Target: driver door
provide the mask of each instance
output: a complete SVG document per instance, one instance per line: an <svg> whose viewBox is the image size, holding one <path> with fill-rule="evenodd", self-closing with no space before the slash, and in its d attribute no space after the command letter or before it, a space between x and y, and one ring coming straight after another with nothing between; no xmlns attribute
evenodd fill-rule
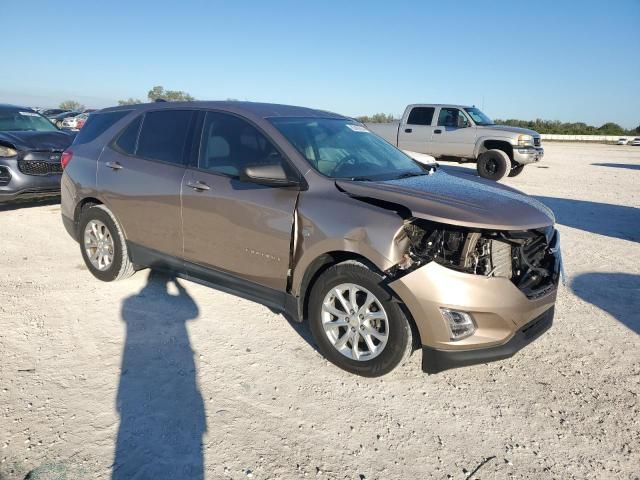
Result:
<svg viewBox="0 0 640 480"><path fill-rule="evenodd" d="M476 128L463 111L455 107L441 107L437 119L437 125L433 131L432 146L435 155L440 156L452 156L456 157L469 158L473 157L476 138Z"/></svg>
<svg viewBox="0 0 640 480"><path fill-rule="evenodd" d="M217 112L206 112L201 135L197 164L187 169L182 186L182 202L184 245L184 259L191 264L229 274L257 284L285 292L288 271L294 211L299 191L291 187L269 187L241 181L238 174L247 166L285 162L276 148L255 126L234 115Z"/></svg>

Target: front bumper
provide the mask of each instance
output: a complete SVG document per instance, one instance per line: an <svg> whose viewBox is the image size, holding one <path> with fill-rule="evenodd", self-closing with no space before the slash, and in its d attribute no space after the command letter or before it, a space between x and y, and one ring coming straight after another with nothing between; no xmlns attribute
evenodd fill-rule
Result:
<svg viewBox="0 0 640 480"><path fill-rule="evenodd" d="M526 147L526 148L514 146L513 149L513 160L517 163L523 165L537 162L541 160L544 156L544 149L541 147Z"/></svg>
<svg viewBox="0 0 640 480"><path fill-rule="evenodd" d="M518 340L519 332L554 306L557 293L557 284L539 297L529 298L507 278L480 276L456 271L432 262L390 283L389 286L406 306L414 319L427 357L426 362L433 356L463 359L450 362L438 361L433 368L427 367L425 371L439 371L437 365L458 363L468 365L471 359L476 363L505 358L505 350L513 353L526 344ZM441 307L466 312L473 318L476 329L472 336L459 340L451 340L451 333L441 314Z"/></svg>
<svg viewBox="0 0 640 480"><path fill-rule="evenodd" d="M47 197L60 195L61 174L33 175L29 175L22 172L18 166L18 157L11 157L9 158L0 158L0 173L3 180L0 184L0 203L21 199Z"/></svg>
<svg viewBox="0 0 640 480"><path fill-rule="evenodd" d="M554 314L554 307L551 308L516 332L510 340L501 345L482 349L455 351L440 350L429 347L423 346L422 368L424 372L433 374L450 369L509 358L540 336L552 326Z"/></svg>

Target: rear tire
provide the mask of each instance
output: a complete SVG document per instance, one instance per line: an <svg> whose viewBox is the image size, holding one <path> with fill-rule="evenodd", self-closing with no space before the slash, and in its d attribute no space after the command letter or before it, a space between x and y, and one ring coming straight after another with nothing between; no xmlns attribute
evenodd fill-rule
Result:
<svg viewBox="0 0 640 480"><path fill-rule="evenodd" d="M408 318L387 289L382 286L382 277L360 262L348 261L330 267L317 279L312 288L309 303L309 321L311 330L319 350L327 359L339 367L349 372L366 377L377 377L388 373L406 361L412 352L413 342L412 331ZM337 295L342 295L343 303Z"/></svg>
<svg viewBox="0 0 640 480"><path fill-rule="evenodd" d="M129 278L135 273L135 269L129 258L124 235L114 215L103 205L94 205L83 210L80 216L78 236L82 256L89 271L97 278L103 281L108 282Z"/></svg>
<svg viewBox="0 0 640 480"><path fill-rule="evenodd" d="M508 177L515 177L519 175L523 170L525 166L520 164L515 164L511 169L508 174Z"/></svg>
<svg viewBox="0 0 640 480"><path fill-rule="evenodd" d="M492 180L498 181L506 175L510 167L511 163L509 156L503 151L495 149L491 149L481 154L477 161L477 170L480 177Z"/></svg>

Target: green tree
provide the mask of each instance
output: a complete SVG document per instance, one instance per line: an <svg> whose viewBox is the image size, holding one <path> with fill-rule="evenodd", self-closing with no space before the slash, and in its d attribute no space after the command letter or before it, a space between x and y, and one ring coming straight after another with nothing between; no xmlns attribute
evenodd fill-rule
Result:
<svg viewBox="0 0 640 480"><path fill-rule="evenodd" d="M500 120L496 118L495 123L497 124L525 128L534 130L542 134L586 135L634 135L634 130L626 130L616 123L610 122L606 123L599 127L592 126L582 122L567 122L553 121L538 119L532 121L513 119Z"/></svg>
<svg viewBox="0 0 640 480"><path fill-rule="evenodd" d="M67 100L60 103L59 106L60 109L73 110L84 110L85 106L74 100Z"/></svg>
<svg viewBox="0 0 640 480"><path fill-rule="evenodd" d="M391 114L377 113L370 116L361 116L355 118L362 123L390 123L394 121L394 116Z"/></svg>
<svg viewBox="0 0 640 480"><path fill-rule="evenodd" d="M118 101L118 105L122 106L125 105L131 105L144 103L141 100L132 98L131 97L125 100L120 100Z"/></svg>
<svg viewBox="0 0 640 480"><path fill-rule="evenodd" d="M148 99L152 102L160 99L168 101L192 101L196 99L187 93L183 91L166 90L161 86L154 86L148 93Z"/></svg>
<svg viewBox="0 0 640 480"><path fill-rule="evenodd" d="M621 135L625 134L625 130L619 125L615 123L609 122L598 128L598 133L604 135Z"/></svg>

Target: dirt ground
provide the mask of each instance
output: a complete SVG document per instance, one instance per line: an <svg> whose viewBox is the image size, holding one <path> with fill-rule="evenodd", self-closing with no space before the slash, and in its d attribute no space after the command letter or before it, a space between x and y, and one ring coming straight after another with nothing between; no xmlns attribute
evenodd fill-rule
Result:
<svg viewBox="0 0 640 480"><path fill-rule="evenodd" d="M62 228L59 205L52 203L0 207L0 479L54 479L203 478L265 479L554 478L640 478L640 147L546 143L546 159L505 183L538 197L557 213L568 282L559 293L555 327L511 359L430 375L421 373L419 352L414 353L408 364L383 378L365 379L347 374L328 363L313 349L306 328L292 325L265 307L192 283L140 272L124 282L105 284L94 279L84 267L78 247ZM468 167L444 166L460 175L474 172Z"/></svg>

